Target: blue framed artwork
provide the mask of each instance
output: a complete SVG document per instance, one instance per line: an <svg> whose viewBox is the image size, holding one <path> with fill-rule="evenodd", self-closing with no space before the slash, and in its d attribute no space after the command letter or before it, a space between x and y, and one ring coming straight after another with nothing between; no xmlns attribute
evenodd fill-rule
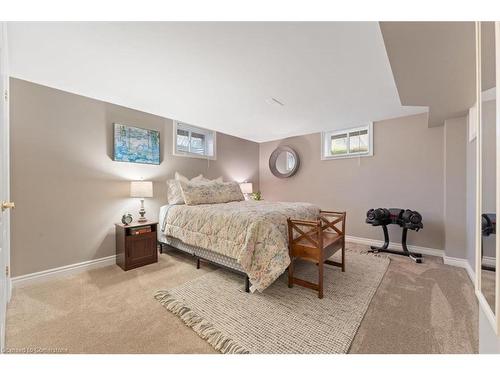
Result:
<svg viewBox="0 0 500 375"><path fill-rule="evenodd" d="M114 161L131 162L136 163L153 164L160 165L160 135L159 131L145 129L114 123Z"/></svg>

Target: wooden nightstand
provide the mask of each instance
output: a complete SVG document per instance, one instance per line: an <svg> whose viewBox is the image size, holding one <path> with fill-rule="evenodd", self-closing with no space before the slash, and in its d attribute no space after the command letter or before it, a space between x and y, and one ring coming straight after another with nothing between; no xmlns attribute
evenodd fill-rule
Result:
<svg viewBox="0 0 500 375"><path fill-rule="evenodd" d="M116 264L120 266L125 271L153 263L158 262L157 241L157 222L148 221L143 223L136 222L126 225L119 223L115 224L116 242Z"/></svg>

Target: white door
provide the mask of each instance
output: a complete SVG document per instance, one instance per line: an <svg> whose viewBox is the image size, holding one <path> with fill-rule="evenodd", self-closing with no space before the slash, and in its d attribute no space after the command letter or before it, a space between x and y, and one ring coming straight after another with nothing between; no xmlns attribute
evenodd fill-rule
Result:
<svg viewBox="0 0 500 375"><path fill-rule="evenodd" d="M7 54L6 31L6 23L0 23L0 91L1 95L0 102L0 169L0 268L0 350L2 353L5 346L5 327L6 307L7 301L10 297L10 284L7 267L10 261L10 210L5 208L4 203L9 203L9 127L8 94Z"/></svg>

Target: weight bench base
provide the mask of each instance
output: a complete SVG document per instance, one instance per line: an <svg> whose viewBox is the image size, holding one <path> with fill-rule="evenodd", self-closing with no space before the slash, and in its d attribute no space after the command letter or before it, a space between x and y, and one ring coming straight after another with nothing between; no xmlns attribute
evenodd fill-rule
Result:
<svg viewBox="0 0 500 375"><path fill-rule="evenodd" d="M371 250L367 251L373 253L380 253L382 252L387 253L404 256L408 256L411 259L417 263L422 263L422 254L418 253L404 252L381 247L371 246Z"/></svg>
<svg viewBox="0 0 500 375"><path fill-rule="evenodd" d="M407 242L407 233L408 229L403 227L401 244L404 251L393 250L388 248L389 244L389 237L387 227L386 225L382 225L384 236L384 242L383 246L379 247L375 246L371 246L369 252L376 253L383 252L398 255L407 256L415 262L418 263L422 263L423 259L422 254L418 253L413 253L408 250L406 242Z"/></svg>

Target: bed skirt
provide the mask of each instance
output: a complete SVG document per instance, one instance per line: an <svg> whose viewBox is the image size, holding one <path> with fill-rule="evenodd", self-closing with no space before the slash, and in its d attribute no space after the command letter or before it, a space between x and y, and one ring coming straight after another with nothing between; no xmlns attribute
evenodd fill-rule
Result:
<svg viewBox="0 0 500 375"><path fill-rule="evenodd" d="M165 244L169 246L194 256L220 265L235 271L246 274L245 272L241 267L236 259L220 254L210 250L199 247L186 244L178 239L160 234L158 237L158 242L161 244Z"/></svg>

